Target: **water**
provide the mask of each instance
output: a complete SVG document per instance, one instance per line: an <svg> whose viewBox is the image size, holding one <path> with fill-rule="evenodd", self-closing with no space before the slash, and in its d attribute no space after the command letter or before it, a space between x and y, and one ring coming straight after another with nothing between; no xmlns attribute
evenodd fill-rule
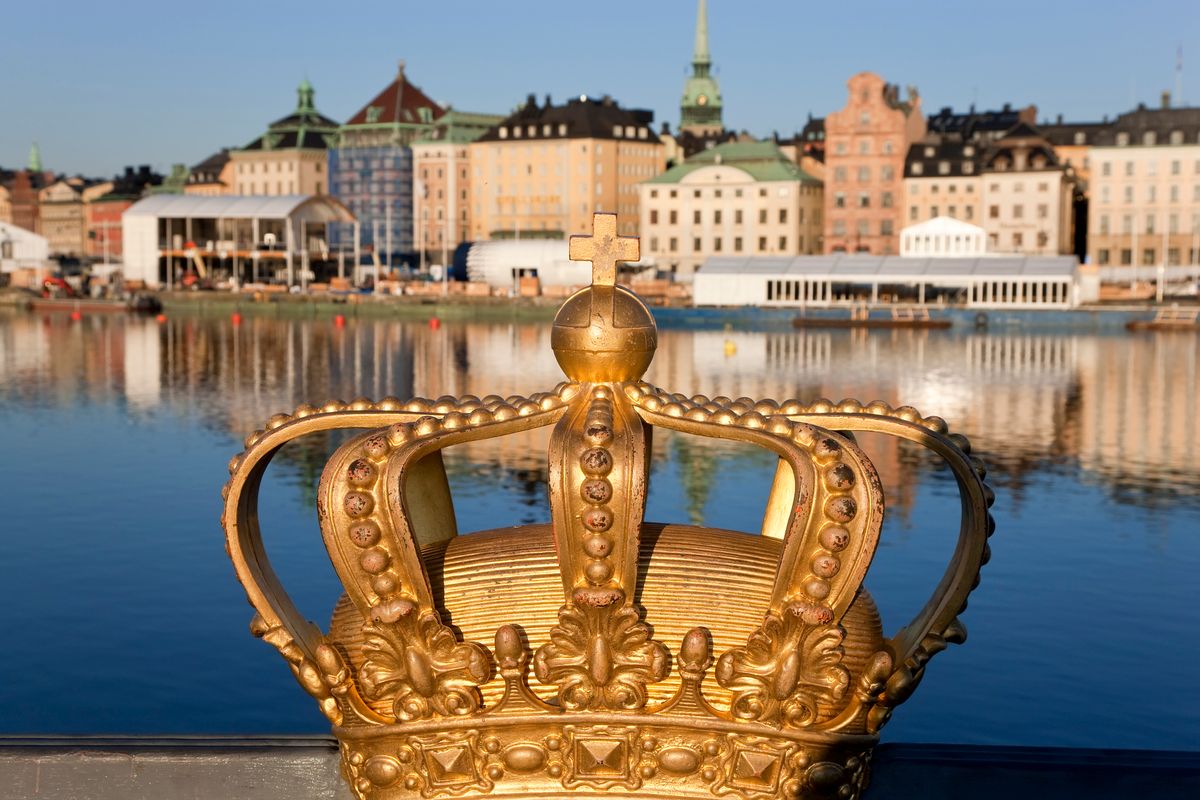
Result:
<svg viewBox="0 0 1200 800"><path fill-rule="evenodd" d="M353 321L340 330L329 321L248 319L235 329L227 319L88 317L81 321L19 314L0 316L0 567L0 733L291 733L329 730L276 653L246 631L251 612L224 553L218 518L226 461L269 416L303 402L358 396L533 393L560 381L545 324L445 324L437 331L417 322ZM987 457L996 494L994 556L965 616L970 642L936 657L920 690L884 730L887 740L1069 746L1200 749L1200 704L1192 692L1200 656L1200 337L1176 334L1097 336L932 332L664 332L650 380L671 390L729 396L879 399L943 416ZM889 631L901 626L924 602L952 549L957 513L954 481L915 449L866 438L862 441L883 476L890 504L883 539L867 585L880 602ZM752 449L665 435L656 437L648 517L756 530L775 460ZM336 440L318 437L277 457L261 494L263 526L274 564L303 612L323 624L339 591L316 530L315 481ZM462 530L547 520L543 433L452 449L446 457Z"/></svg>

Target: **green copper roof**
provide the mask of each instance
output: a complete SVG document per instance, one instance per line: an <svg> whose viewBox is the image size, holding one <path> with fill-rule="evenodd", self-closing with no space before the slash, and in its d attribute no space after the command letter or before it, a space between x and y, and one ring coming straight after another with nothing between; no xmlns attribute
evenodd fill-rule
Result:
<svg viewBox="0 0 1200 800"><path fill-rule="evenodd" d="M711 58L709 50L706 0L699 0L698 5L694 52L692 62L692 76L687 79L681 103L681 128L697 126L719 129L723 129L721 110L722 101L717 80L710 74Z"/></svg>
<svg viewBox="0 0 1200 800"><path fill-rule="evenodd" d="M500 123L505 117L501 115L467 112L463 112L451 109L436 121L433 126L426 129L413 143L442 143L447 142L461 144L473 142L485 133L490 128Z"/></svg>
<svg viewBox="0 0 1200 800"><path fill-rule="evenodd" d="M811 185L820 185L819 181L801 169L785 155L772 141L757 142L730 142L705 150L651 179L646 183L677 183L689 174L701 168L719 165L734 167L747 173L752 180L761 182L778 181L797 181Z"/></svg>
<svg viewBox="0 0 1200 800"><path fill-rule="evenodd" d="M43 167L39 147L36 141L31 144L29 155L28 168L30 172L39 173L43 171Z"/></svg>

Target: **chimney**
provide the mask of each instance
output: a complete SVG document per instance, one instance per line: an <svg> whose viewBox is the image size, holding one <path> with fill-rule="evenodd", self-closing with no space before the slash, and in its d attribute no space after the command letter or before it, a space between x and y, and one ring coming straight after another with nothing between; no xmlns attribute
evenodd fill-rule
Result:
<svg viewBox="0 0 1200 800"><path fill-rule="evenodd" d="M1163 91L1161 94L1161 108L1165 110L1170 108L1171 93L1168 91Z"/></svg>
<svg viewBox="0 0 1200 800"><path fill-rule="evenodd" d="M536 108L536 98L535 94L531 93L527 95L526 108Z"/></svg>
<svg viewBox="0 0 1200 800"><path fill-rule="evenodd" d="M552 107L552 100L551 96L548 92L545 96L545 108L549 108Z"/></svg>
<svg viewBox="0 0 1200 800"><path fill-rule="evenodd" d="M1063 118L1064 120L1063 114L1059 113L1056 118L1056 124L1061 125L1063 124Z"/></svg>

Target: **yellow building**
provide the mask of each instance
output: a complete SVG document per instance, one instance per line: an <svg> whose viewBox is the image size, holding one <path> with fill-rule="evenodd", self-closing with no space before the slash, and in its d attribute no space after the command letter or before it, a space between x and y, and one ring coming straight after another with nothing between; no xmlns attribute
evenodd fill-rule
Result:
<svg viewBox="0 0 1200 800"><path fill-rule="evenodd" d="M1200 108L1140 108L1120 116L1091 149L1091 176L1087 250L1090 262L1103 266L1200 264Z"/></svg>
<svg viewBox="0 0 1200 800"><path fill-rule="evenodd" d="M208 196L233 194L235 186L235 168L228 148L224 148L198 164L190 168L187 181L183 188L184 194Z"/></svg>
<svg viewBox="0 0 1200 800"><path fill-rule="evenodd" d="M242 149L230 151L234 194L245 195L318 195L328 193L327 152L338 129L338 123L320 114L314 106L314 87L305 79L298 88L298 105L292 113L270 125L267 132Z"/></svg>
<svg viewBox="0 0 1200 800"><path fill-rule="evenodd" d="M821 182L801 170L775 143L769 142L727 143L702 152L641 185L640 225L644 260L653 261L660 270L689 279L703 261L713 255L795 255L821 253L823 194Z"/></svg>
<svg viewBox="0 0 1200 800"><path fill-rule="evenodd" d="M428 133L414 140L411 146L414 178L413 197L414 233L418 248L429 258L447 264L457 245L471 238L470 196L471 174L468 145L504 118L498 115L468 113L450 110L440 117Z"/></svg>
<svg viewBox="0 0 1200 800"><path fill-rule="evenodd" d="M532 94L524 105L469 146L471 239L536 237L557 238L590 232L592 214L598 210L619 213L619 234L637 234L640 183L662 172L665 165L665 147L650 126L654 117L651 111L622 109L610 98L579 97L557 107L549 101L539 106Z"/></svg>

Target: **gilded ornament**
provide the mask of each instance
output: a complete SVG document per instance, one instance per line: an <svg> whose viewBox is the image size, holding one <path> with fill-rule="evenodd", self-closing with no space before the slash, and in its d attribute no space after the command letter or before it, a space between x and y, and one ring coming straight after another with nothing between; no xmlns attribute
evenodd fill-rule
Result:
<svg viewBox="0 0 1200 800"><path fill-rule="evenodd" d="M552 326L551 343L568 380L535 395L336 401L273 416L229 463L230 481L222 490L227 549L256 614L251 631L277 648L301 685L318 703L341 742L344 774L358 800L481 796L546 797L610 790L632 795L759 800L830 797L852 800L864 790L879 729L922 681L931 657L967 635L958 618L989 554L994 495L983 482L987 471L966 440L939 418L880 402L712 397L665 391L641 380L658 344L653 316L633 292L617 284L618 263L639 258L637 239L618 235L615 215L596 214L592 237L571 237L570 256L593 262L593 284L566 299ZM853 438L861 431L889 436L929 449L948 464L963 500L958 547L934 594L913 621L888 638L863 582L880 534L885 500L876 472ZM274 575L262 546L256 506L259 484L272 455L299 436L341 429L361 430L330 458L317 493L323 543L346 590L326 634L302 618ZM779 458L759 536L644 520L652 428L760 446ZM441 451L456 444L503 437L540 427L553 427L549 456L551 524L459 535ZM680 642L673 660L665 642Z"/></svg>

